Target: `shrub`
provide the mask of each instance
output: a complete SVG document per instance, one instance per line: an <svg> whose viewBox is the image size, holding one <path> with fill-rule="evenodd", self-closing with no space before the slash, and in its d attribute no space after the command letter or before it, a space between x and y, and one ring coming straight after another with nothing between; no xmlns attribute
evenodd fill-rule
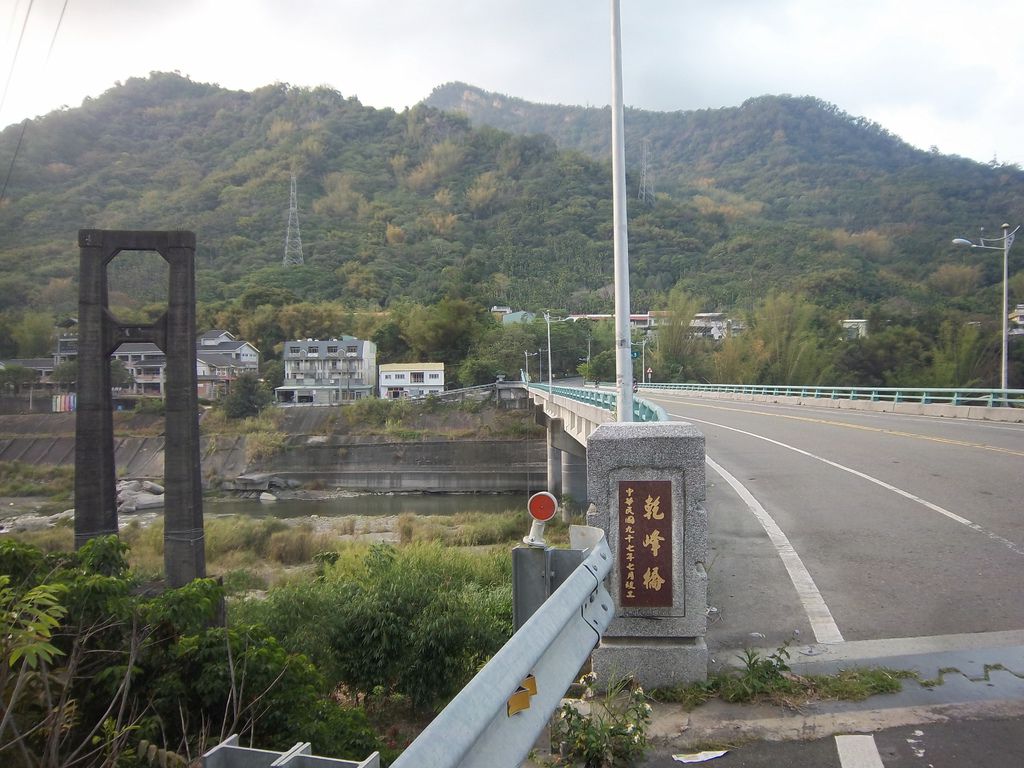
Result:
<svg viewBox="0 0 1024 768"><path fill-rule="evenodd" d="M237 620L263 623L288 649L306 651L331 685L341 683L359 696L376 690L406 695L417 708L425 709L452 696L511 635L510 553L487 555L462 552L433 543L421 543L399 549L386 545L344 549L335 565L325 565L323 580L272 589L264 601L247 600L231 608Z"/></svg>
<svg viewBox="0 0 1024 768"><path fill-rule="evenodd" d="M650 720L651 707L646 702L643 689L624 680L611 685L601 701L591 703L588 712L580 705L568 702L562 705L554 721L552 732L552 742L560 744L564 757L574 761L580 761L588 768L600 768L632 765L643 756L647 746L647 730ZM587 674L580 682L586 686L585 698L593 699L594 674Z"/></svg>
<svg viewBox="0 0 1024 768"><path fill-rule="evenodd" d="M18 542L0 541L0 642L0 687L5 692L0 751L14 758L37 755L39 764L126 765L142 743L194 756L232 732L265 748L284 749L305 738L324 756L362 757L379 747L362 714L345 710L326 696L322 677L305 656L289 652L262 627L210 627L222 598L221 588L209 578L150 597L138 594L127 570L126 548L115 536L95 538L76 552L48 555ZM14 584L6 574L15 572L20 580Z"/></svg>

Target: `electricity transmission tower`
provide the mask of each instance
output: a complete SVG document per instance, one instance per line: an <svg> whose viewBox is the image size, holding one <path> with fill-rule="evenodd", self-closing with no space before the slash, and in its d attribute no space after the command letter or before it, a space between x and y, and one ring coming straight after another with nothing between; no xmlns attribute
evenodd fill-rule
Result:
<svg viewBox="0 0 1024 768"><path fill-rule="evenodd" d="M638 200L643 203L653 205L655 201L654 184L654 179L653 172L650 167L651 151L650 139L644 139L642 145L642 159L641 178L638 191Z"/></svg>
<svg viewBox="0 0 1024 768"><path fill-rule="evenodd" d="M283 265L300 265L304 264L300 230L299 226L297 206L296 177L292 173L291 178L289 211Z"/></svg>

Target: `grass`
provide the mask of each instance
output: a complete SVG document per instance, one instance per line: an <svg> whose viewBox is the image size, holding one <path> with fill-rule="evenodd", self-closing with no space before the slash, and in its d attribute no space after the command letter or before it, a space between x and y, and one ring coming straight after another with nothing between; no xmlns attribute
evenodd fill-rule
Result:
<svg viewBox="0 0 1024 768"><path fill-rule="evenodd" d="M874 695L895 693L901 690L903 679L919 679L915 672L879 667L855 668L843 670L831 675L797 675L792 673L787 663L789 656L787 644L766 656L749 648L740 658L743 663L742 669L720 672L707 680L657 691L653 693L655 700L682 704L687 711L715 697L731 703L746 703L764 701L795 709L810 701L833 700L860 701Z"/></svg>
<svg viewBox="0 0 1024 768"><path fill-rule="evenodd" d="M438 542L449 546L462 547L517 543L530 532L529 518L518 509L499 513L462 512L451 515L428 516L405 513L399 516L396 528L399 542L405 544L421 541ZM560 520L553 520L545 527L545 537L549 544L563 545L568 543L568 526Z"/></svg>
<svg viewBox="0 0 1024 768"><path fill-rule="evenodd" d="M74 486L74 468L48 465L36 465L18 461L0 463L0 496L17 497L45 497L57 500L66 500L71 498Z"/></svg>

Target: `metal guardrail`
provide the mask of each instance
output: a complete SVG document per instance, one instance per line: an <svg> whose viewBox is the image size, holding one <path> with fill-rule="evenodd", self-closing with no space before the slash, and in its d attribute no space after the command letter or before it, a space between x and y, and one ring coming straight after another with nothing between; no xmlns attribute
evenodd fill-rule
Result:
<svg viewBox="0 0 1024 768"><path fill-rule="evenodd" d="M392 768L473 768L518 768L522 763L614 615L614 603L602 583L613 565L609 547L601 529L573 525L571 547L590 549L588 556L468 684L397 759Z"/></svg>
<svg viewBox="0 0 1024 768"><path fill-rule="evenodd" d="M551 386L544 384L531 384L527 387L533 391L540 391L567 398L613 412L617 411L617 393L587 388L556 386ZM646 422L669 421L668 416L662 407L647 401L642 398L634 396L633 401L633 422Z"/></svg>
<svg viewBox="0 0 1024 768"><path fill-rule="evenodd" d="M1024 389L931 388L923 387L834 387L673 383L652 383L640 385L641 389L723 393L749 395L795 397L819 399L904 403L947 404L959 406L1010 407L1024 407Z"/></svg>

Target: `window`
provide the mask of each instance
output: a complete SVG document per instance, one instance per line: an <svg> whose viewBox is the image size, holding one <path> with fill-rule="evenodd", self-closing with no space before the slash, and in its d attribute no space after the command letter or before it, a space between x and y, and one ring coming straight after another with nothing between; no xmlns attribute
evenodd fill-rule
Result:
<svg viewBox="0 0 1024 768"><path fill-rule="evenodd" d="M327 354L337 354L339 349L337 345L333 346L328 346L327 349Z"/></svg>
<svg viewBox="0 0 1024 768"><path fill-rule="evenodd" d="M296 346L292 346L290 347L289 348L289 353L292 354L300 354L300 347Z"/></svg>
<svg viewBox="0 0 1024 768"><path fill-rule="evenodd" d="M355 345L350 345L346 347L346 352L349 354L356 354L357 352L357 346Z"/></svg>
<svg viewBox="0 0 1024 768"><path fill-rule="evenodd" d="M424 383L424 372L411 372L411 383Z"/></svg>
<svg viewBox="0 0 1024 768"><path fill-rule="evenodd" d="M429 375L429 379L433 380L437 380L441 377L439 373L430 373Z"/></svg>

